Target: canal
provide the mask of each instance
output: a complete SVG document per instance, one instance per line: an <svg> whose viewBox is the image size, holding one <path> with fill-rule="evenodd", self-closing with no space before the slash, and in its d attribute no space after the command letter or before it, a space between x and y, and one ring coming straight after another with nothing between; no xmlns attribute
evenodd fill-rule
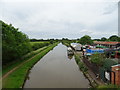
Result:
<svg viewBox="0 0 120 90"><path fill-rule="evenodd" d="M79 69L78 65L77 65L75 60L74 57L68 57L67 52L67 47L61 43L59 44L57 45L59 46L57 46L43 57L40 61L36 63L32 69L31 69L27 79L24 85L24 88L87 88L91 85L89 85L89 81L87 80L83 74Z"/></svg>

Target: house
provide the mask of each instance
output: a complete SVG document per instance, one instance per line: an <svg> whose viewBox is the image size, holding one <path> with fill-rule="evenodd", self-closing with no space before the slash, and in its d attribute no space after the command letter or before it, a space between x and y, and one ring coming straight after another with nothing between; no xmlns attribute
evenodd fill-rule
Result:
<svg viewBox="0 0 120 90"><path fill-rule="evenodd" d="M108 42L98 41L94 41L94 44L97 45L101 46L105 46L109 48L115 48L120 47L120 42Z"/></svg>
<svg viewBox="0 0 120 90"><path fill-rule="evenodd" d="M112 71L111 74L111 83L113 84L120 85L120 64L115 65L111 66Z"/></svg>

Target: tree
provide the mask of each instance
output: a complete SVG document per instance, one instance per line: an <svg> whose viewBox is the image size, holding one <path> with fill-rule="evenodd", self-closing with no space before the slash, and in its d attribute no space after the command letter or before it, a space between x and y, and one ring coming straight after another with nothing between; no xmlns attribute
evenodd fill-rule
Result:
<svg viewBox="0 0 120 90"><path fill-rule="evenodd" d="M79 41L79 43L85 45L86 44L90 44L90 46L93 42L91 39L91 37L87 35L86 35L82 37L81 37Z"/></svg>
<svg viewBox="0 0 120 90"><path fill-rule="evenodd" d="M105 55L103 54L95 53L97 54L93 54L91 57L91 62L97 64L95 65L101 66L102 65L105 58Z"/></svg>
<svg viewBox="0 0 120 90"><path fill-rule="evenodd" d="M120 42L120 36L118 39L118 42Z"/></svg>
<svg viewBox="0 0 120 90"><path fill-rule="evenodd" d="M101 41L101 39L93 39L93 41Z"/></svg>
<svg viewBox="0 0 120 90"><path fill-rule="evenodd" d="M118 41L119 39L120 38L116 35L113 35L109 37L109 40L112 41Z"/></svg>
<svg viewBox="0 0 120 90"><path fill-rule="evenodd" d="M18 29L13 27L11 23L10 25L4 23L3 21L0 21L1 24L2 22L2 61L3 65L12 61L17 60L17 59L22 57L24 55L31 51L31 47L29 43L29 38L23 33L19 31L18 30Z"/></svg>
<svg viewBox="0 0 120 90"><path fill-rule="evenodd" d="M104 37L103 38L102 36L101 41L106 41L108 39Z"/></svg>

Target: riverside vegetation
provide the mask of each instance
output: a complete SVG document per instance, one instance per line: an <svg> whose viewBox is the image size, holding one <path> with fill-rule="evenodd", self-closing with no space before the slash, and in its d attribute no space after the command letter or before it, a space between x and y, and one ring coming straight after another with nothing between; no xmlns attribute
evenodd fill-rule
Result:
<svg viewBox="0 0 120 90"><path fill-rule="evenodd" d="M2 21L0 21L0 22L2 26L2 58L2 62L3 68L2 73L3 77L2 86L4 88L21 88L24 83L24 81L30 68L38 61L47 53L55 47L58 43L59 42L52 41L52 40L35 42L30 42L30 40L27 35L19 31L18 28L14 28L11 23L10 26Z"/></svg>
<svg viewBox="0 0 120 90"><path fill-rule="evenodd" d="M11 23L10 25L9 25L0 20L0 23L2 26L2 62L3 68L2 66L3 84L3 88L21 88L24 83L24 79L25 81L28 72L31 67L38 61L48 52L58 44L59 42L60 41L67 46L70 46L70 42L71 43L75 42L80 43L84 45L85 44L92 44L93 41L120 41L120 37L114 35L108 38L108 39L104 37L100 39L96 39L92 40L88 35L86 35L79 39L71 40L70 40L66 38L61 39L63 40L57 40L52 39L44 40L29 39L27 35L21 32L20 32L18 28L14 28ZM85 73L87 72L87 68L82 61L79 56L75 55L75 57L76 61L79 66L80 69ZM92 56L91 59L92 63L94 63L98 65L98 66L102 66L103 63L104 63L103 60L99 62L98 61L98 57L94 56ZM11 71L13 72L9 74L4 78L4 76ZM107 63L106 66L104 64L103 66L107 67ZM12 69L17 68L14 70Z"/></svg>
<svg viewBox="0 0 120 90"><path fill-rule="evenodd" d="M58 44L56 43L52 45L46 47L46 49L42 50L40 50L41 52L34 56L34 57L26 60L28 61L23 63L19 66L21 67L19 67L9 75L7 76L9 77L4 78L3 81L3 88L18 88L22 87L26 78L26 76L30 68L38 61L46 54Z"/></svg>
<svg viewBox="0 0 120 90"><path fill-rule="evenodd" d="M34 41L35 42L30 42L30 40L27 35L23 33L20 31L19 30L19 29L12 26L12 24L9 25L5 23L2 21L0 21L0 22L2 26L2 63L3 67L6 67L8 64L9 63L13 62L17 60L19 60L25 55L31 52L32 51L36 50L45 46L47 46L54 43L56 42L52 40L36 42Z"/></svg>

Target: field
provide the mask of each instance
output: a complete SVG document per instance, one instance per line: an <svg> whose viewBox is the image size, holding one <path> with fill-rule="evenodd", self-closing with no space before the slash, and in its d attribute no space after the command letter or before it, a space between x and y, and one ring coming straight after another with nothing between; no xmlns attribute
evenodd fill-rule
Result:
<svg viewBox="0 0 120 90"><path fill-rule="evenodd" d="M38 41L34 42L30 42L30 43L33 47L34 44L38 44L49 43L48 41Z"/></svg>

